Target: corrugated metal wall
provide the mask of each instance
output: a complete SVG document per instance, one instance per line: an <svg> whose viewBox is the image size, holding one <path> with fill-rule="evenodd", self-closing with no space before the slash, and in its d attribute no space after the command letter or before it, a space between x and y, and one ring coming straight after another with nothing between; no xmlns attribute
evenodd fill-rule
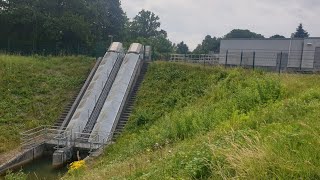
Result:
<svg viewBox="0 0 320 180"><path fill-rule="evenodd" d="M320 38L308 38L306 39L229 39L221 41L220 51L219 64L228 65L233 65L252 66L254 65L258 67L279 67L280 61L281 60L281 68L292 68L313 69L315 62L316 47L320 47ZM320 67L315 68L320 70Z"/></svg>

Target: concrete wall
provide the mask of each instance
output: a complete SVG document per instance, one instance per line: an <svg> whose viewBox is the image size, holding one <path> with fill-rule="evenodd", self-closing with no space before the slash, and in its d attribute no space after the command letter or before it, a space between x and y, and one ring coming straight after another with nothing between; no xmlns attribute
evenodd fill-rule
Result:
<svg viewBox="0 0 320 180"><path fill-rule="evenodd" d="M8 169L15 169L19 168L24 165L40 157L44 154L45 149L45 145L40 145L38 146L33 148L29 150L22 151L21 153L16 155L13 159L6 163L0 166L0 174L4 174Z"/></svg>

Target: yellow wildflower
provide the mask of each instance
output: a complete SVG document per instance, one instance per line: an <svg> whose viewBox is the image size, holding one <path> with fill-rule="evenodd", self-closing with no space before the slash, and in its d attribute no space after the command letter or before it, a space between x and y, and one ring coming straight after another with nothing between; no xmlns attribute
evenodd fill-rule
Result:
<svg viewBox="0 0 320 180"><path fill-rule="evenodd" d="M84 160L79 160L81 161L76 161L70 164L68 173L72 173L73 172L81 169L86 167L85 162Z"/></svg>

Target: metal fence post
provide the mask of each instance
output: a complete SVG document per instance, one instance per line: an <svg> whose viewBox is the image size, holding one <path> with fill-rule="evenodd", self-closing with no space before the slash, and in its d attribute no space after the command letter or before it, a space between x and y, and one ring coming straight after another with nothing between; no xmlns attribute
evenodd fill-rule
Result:
<svg viewBox="0 0 320 180"><path fill-rule="evenodd" d="M227 67L228 59L228 49L226 52L226 56L225 59L226 57L225 63L225 67Z"/></svg>
<svg viewBox="0 0 320 180"><path fill-rule="evenodd" d="M240 62L240 66L242 66L243 60L243 51L241 51L241 57Z"/></svg>
<svg viewBox="0 0 320 180"><path fill-rule="evenodd" d="M256 52L254 50L253 55L253 71L255 68L255 62L256 56Z"/></svg>
<svg viewBox="0 0 320 180"><path fill-rule="evenodd" d="M283 53L282 50L280 56L279 69L279 75L281 72L281 67L282 69L281 65L282 67L282 61Z"/></svg>
<svg viewBox="0 0 320 180"><path fill-rule="evenodd" d="M304 51L302 51L301 56L299 69L301 72L302 68L303 58Z"/></svg>

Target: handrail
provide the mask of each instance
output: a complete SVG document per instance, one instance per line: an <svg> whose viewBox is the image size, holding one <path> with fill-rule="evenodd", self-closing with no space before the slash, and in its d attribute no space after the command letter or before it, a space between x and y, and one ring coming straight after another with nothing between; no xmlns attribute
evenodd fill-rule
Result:
<svg viewBox="0 0 320 180"><path fill-rule="evenodd" d="M37 130L38 131L40 131L49 127L53 129L56 129L60 127L58 126L53 126L45 125L41 125L41 126L28 130L21 133L19 134L22 135L29 135L26 133L30 133ZM61 129L63 130L67 129L65 128Z"/></svg>
<svg viewBox="0 0 320 180"><path fill-rule="evenodd" d="M65 131L65 130L56 129L59 127L55 126L52 126L44 125L36 128L31 129L24 132L20 133L21 138L21 143L22 148L28 147L28 146L36 144L41 144L46 141L47 137L48 139L49 134L58 135Z"/></svg>
<svg viewBox="0 0 320 180"><path fill-rule="evenodd" d="M102 140L102 144L100 141L100 132L98 132L93 135L92 136L91 132L87 133L81 133L77 132L73 133L71 131L67 130L54 129L54 127L48 126L40 126L42 127L35 128L31 130L28 130L29 134L23 133L20 134L24 134L21 138L21 145L22 149L29 149L37 146L52 141L50 140L55 140L57 143L55 147L54 145L54 149L57 150L63 149L67 147L74 146L78 143L83 143L82 140L86 140L86 142L85 143L89 145L89 154L94 153L94 151L104 147L108 141L105 139ZM109 137L113 134L112 133L108 133L108 137ZM77 137L74 139L70 138L73 136ZM37 130L36 132L32 132L33 130ZM85 134L87 138L83 137Z"/></svg>

